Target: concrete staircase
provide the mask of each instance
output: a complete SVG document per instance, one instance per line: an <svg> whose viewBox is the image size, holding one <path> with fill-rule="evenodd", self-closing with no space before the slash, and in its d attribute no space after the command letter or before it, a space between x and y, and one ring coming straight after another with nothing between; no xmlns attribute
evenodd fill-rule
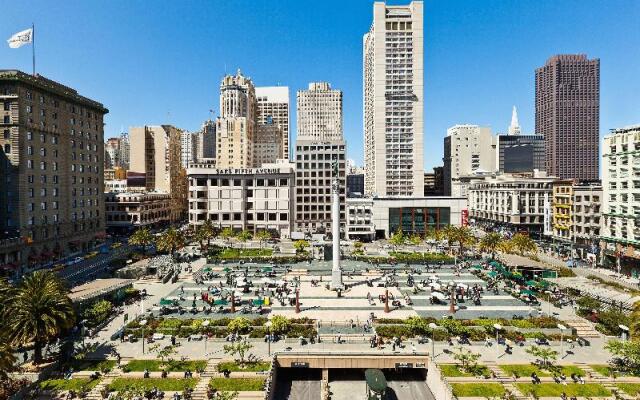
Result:
<svg viewBox="0 0 640 400"><path fill-rule="evenodd" d="M512 377L508 375L494 362L488 362L484 365L497 377L497 381L502 384L505 389L515 396L515 399L520 400L527 400L530 398L522 394L515 385Z"/></svg>
<svg viewBox="0 0 640 400"><path fill-rule="evenodd" d="M594 328L587 320L580 318L575 318L573 319L564 320L565 323L576 330L576 334L581 337L588 338L598 338L602 335L597 331Z"/></svg>
<svg viewBox="0 0 640 400"><path fill-rule="evenodd" d="M207 400L207 392L210 379L217 374L217 367L219 360L217 359L209 359L206 366L204 371L200 375L200 379L194 389L192 396L192 400Z"/></svg>
<svg viewBox="0 0 640 400"><path fill-rule="evenodd" d="M102 400L103 398L101 394L102 390L111 384L115 377L119 375L116 373L109 373L105 375L100 381L88 394L86 398L88 400Z"/></svg>

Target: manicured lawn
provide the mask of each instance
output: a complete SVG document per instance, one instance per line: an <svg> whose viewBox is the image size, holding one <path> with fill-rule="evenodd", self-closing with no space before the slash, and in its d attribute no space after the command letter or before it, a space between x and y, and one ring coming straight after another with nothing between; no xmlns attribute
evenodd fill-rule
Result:
<svg viewBox="0 0 640 400"><path fill-rule="evenodd" d="M505 391L502 385L498 383L452 383L453 394L457 397L481 397L486 398L499 397L503 396Z"/></svg>
<svg viewBox="0 0 640 400"><path fill-rule="evenodd" d="M70 365L74 371L95 371L112 370L116 364L116 360L90 360L85 359L81 360L75 360L71 361Z"/></svg>
<svg viewBox="0 0 640 400"><path fill-rule="evenodd" d="M91 380L88 378L74 378L72 379L51 379L40 382L40 388L44 390L65 391L71 390L78 391L84 388L90 390L98 384L100 380L98 379Z"/></svg>
<svg viewBox="0 0 640 400"><path fill-rule="evenodd" d="M638 396L640 393L640 384L636 383L622 383L615 385L619 388L626 393L632 396Z"/></svg>
<svg viewBox="0 0 640 400"><path fill-rule="evenodd" d="M186 388L194 388L199 380L195 378L180 379L172 378L149 378L145 379L129 378L115 378L109 386L109 391L120 391L130 389L149 390L155 387L163 391L182 391Z"/></svg>
<svg viewBox="0 0 640 400"><path fill-rule="evenodd" d="M246 362L244 366L240 366L237 362L234 361L230 362L222 362L217 365L218 371L228 370L234 372L255 372L268 371L270 368L270 362L263 362L247 363Z"/></svg>
<svg viewBox="0 0 640 400"><path fill-rule="evenodd" d="M506 373L513 376L515 373L520 377L525 377L530 376L534 372L539 376L552 376L554 372L552 371L540 369L540 368L534 365L530 364L509 364L505 365L499 365L500 368ZM570 365L568 366L559 366L556 374L564 373L567 377L574 373L580 376L584 376L586 375L584 371L578 367Z"/></svg>
<svg viewBox="0 0 640 400"><path fill-rule="evenodd" d="M151 372L156 371L161 371L166 366L168 372L179 372L189 370L193 372L199 368L204 369L207 363L206 360L180 361L174 361L173 363L163 362L159 360L132 360L122 367L125 372L140 372L146 369Z"/></svg>
<svg viewBox="0 0 640 400"><path fill-rule="evenodd" d="M565 385L553 383L532 384L518 383L516 385L523 394L534 395L538 397L559 397L564 392L567 396L588 397L606 397L611 396L611 392L603 386L599 384L589 383L583 385L581 384L573 384L573 383Z"/></svg>
<svg viewBox="0 0 640 400"><path fill-rule="evenodd" d="M258 249L247 249L227 248L222 251L218 256L222 259L232 259L246 257L270 257L273 253L273 249L268 248Z"/></svg>
<svg viewBox="0 0 640 400"><path fill-rule="evenodd" d="M222 391L262 391L264 386L265 378L212 378L209 385L217 390Z"/></svg>
<svg viewBox="0 0 640 400"><path fill-rule="evenodd" d="M473 373L464 371L460 369L457 365L453 364L440 364L439 367L441 370L443 376L448 377L465 377L480 376L489 375L490 373L489 369L485 366L478 365Z"/></svg>
<svg viewBox="0 0 640 400"><path fill-rule="evenodd" d="M603 364L597 364L595 365L590 365L591 368L598 373L606 377L610 376L612 370L609 365Z"/></svg>

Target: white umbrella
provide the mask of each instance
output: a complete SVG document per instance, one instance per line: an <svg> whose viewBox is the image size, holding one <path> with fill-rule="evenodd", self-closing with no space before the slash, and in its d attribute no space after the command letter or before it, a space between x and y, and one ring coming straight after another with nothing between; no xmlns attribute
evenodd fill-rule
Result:
<svg viewBox="0 0 640 400"><path fill-rule="evenodd" d="M458 283L457 286L461 288L467 289L468 287L468 285L463 283Z"/></svg>
<svg viewBox="0 0 640 400"><path fill-rule="evenodd" d="M293 299L297 296L294 294L289 294L288 297L289 299Z"/></svg>
<svg viewBox="0 0 640 400"><path fill-rule="evenodd" d="M439 290L441 289L441 285L438 283L430 283L429 286L432 290Z"/></svg>
<svg viewBox="0 0 640 400"><path fill-rule="evenodd" d="M446 297L443 293L439 292L432 292L431 295L434 299L435 298L439 300L443 300L447 298Z"/></svg>

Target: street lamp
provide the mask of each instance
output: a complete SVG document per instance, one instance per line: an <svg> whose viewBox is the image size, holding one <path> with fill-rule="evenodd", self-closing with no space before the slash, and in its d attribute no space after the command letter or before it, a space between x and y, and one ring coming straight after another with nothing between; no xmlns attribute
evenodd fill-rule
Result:
<svg viewBox="0 0 640 400"><path fill-rule="evenodd" d="M620 324L619 327L622 331L622 341L625 341L629 340L629 327L628 327L624 325Z"/></svg>
<svg viewBox="0 0 640 400"><path fill-rule="evenodd" d="M493 326L496 332L496 351L498 354L499 350L499 331L502 330L502 326L499 324L497 323L493 325Z"/></svg>
<svg viewBox="0 0 640 400"><path fill-rule="evenodd" d="M145 337L144 332L144 328L147 323L147 320L145 319L141 321L140 320L140 324L142 329L142 349L143 355L145 351L144 348Z"/></svg>
<svg viewBox="0 0 640 400"><path fill-rule="evenodd" d="M557 324L557 328L561 330L561 338L560 355L562 359L563 357L563 338L564 330L568 329L565 326L561 324Z"/></svg>
<svg viewBox="0 0 640 400"><path fill-rule="evenodd" d="M432 350L431 355L432 359L435 359L435 331L437 328L438 327L437 324L433 323L429 323L429 327L432 331L432 342L431 340L432 346Z"/></svg>
<svg viewBox="0 0 640 400"><path fill-rule="evenodd" d="M204 342L205 342L205 357L207 353L207 346L208 336L207 332L205 332ZM205 329L205 331L206 331L206 328L210 325L210 321L208 320L204 320L206 321L203 321L202 325Z"/></svg>
<svg viewBox="0 0 640 400"><path fill-rule="evenodd" d="M267 321L265 324L265 326L267 330L267 334L268 350L268 356L270 356L271 352L271 331L272 321Z"/></svg>

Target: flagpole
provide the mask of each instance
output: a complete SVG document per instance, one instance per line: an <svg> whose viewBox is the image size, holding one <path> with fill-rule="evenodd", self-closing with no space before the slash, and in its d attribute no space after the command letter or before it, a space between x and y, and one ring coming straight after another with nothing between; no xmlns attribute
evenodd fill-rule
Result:
<svg viewBox="0 0 640 400"><path fill-rule="evenodd" d="M37 75L36 74L35 69L35 28L33 22L32 24L32 62L33 76Z"/></svg>

